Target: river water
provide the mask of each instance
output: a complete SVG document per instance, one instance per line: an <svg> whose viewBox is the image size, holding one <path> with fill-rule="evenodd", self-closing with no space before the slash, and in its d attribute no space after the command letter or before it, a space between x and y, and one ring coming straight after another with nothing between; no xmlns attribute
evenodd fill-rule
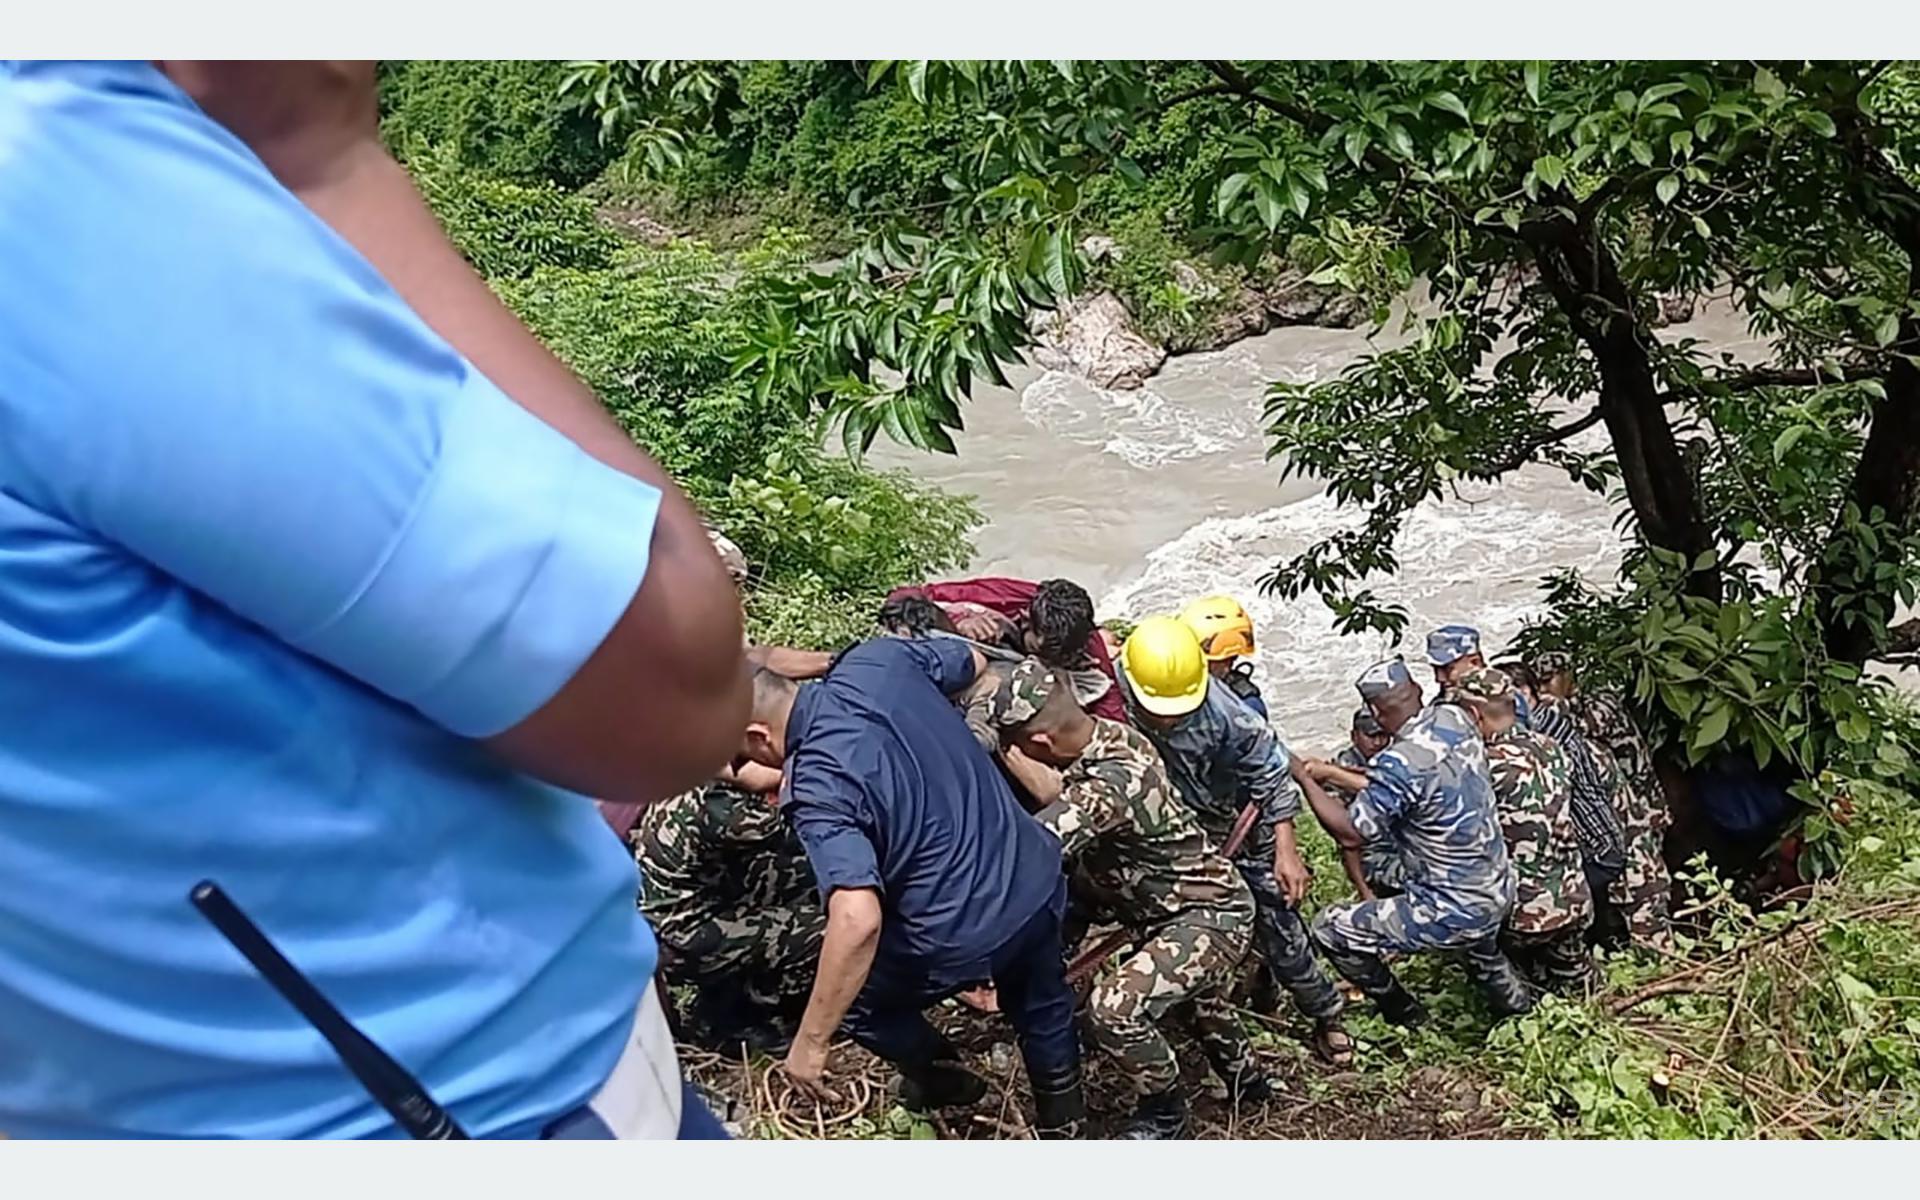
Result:
<svg viewBox="0 0 1920 1200"><path fill-rule="evenodd" d="M1266 461L1261 411L1268 382L1326 380L1367 352L1392 346L1397 323L1381 332L1288 327L1220 350L1174 358L1139 391L1102 391L1062 372L1009 372L1015 389L978 389L954 457L876 446L873 459L940 486L975 495L990 523L977 533L973 573L1075 578L1093 594L1102 619L1174 611L1195 596L1224 591L1241 599L1257 624L1256 675L1279 729L1308 752L1339 745L1357 698L1351 680L1393 647L1379 635L1339 636L1317 597L1285 601L1259 592L1260 576L1355 514L1338 512L1312 480L1279 482L1277 466ZM1549 468L1529 467L1494 485L1463 485L1460 497L1425 504L1412 515L1399 541L1400 572L1368 584L1412 613L1403 652L1417 664L1426 631L1455 620L1476 625L1495 652L1543 609L1538 583L1548 572L1570 566L1597 584L1611 583L1623 548L1607 503ZM1693 321L1663 332L1739 352L1757 349L1738 314L1712 307Z"/></svg>

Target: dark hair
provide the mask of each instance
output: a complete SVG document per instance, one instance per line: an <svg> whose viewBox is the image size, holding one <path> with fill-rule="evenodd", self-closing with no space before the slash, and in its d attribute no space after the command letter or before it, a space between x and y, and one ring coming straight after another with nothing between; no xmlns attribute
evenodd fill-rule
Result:
<svg viewBox="0 0 1920 1200"><path fill-rule="evenodd" d="M878 613L878 625L888 632L906 636L922 636L933 630L951 633L956 631L953 622L943 608L925 596L907 595L886 600Z"/></svg>
<svg viewBox="0 0 1920 1200"><path fill-rule="evenodd" d="M1038 641L1038 656L1051 664L1068 665L1076 661L1094 634L1094 606L1088 593L1079 585L1063 578L1042 581L1028 607L1028 625Z"/></svg>
<svg viewBox="0 0 1920 1200"><path fill-rule="evenodd" d="M1531 669L1521 662L1516 660L1496 664L1494 668L1506 674L1513 685L1517 688L1523 688L1531 691L1537 689L1538 683Z"/></svg>

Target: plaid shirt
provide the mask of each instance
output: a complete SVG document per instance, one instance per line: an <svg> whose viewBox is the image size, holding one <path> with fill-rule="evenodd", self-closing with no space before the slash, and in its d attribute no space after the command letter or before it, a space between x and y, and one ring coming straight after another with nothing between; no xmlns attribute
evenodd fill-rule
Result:
<svg viewBox="0 0 1920 1200"><path fill-rule="evenodd" d="M1571 783L1571 813L1585 862L1603 870L1618 870L1625 862L1625 838L1612 799L1617 782L1611 770L1605 772L1564 701L1542 696L1532 708L1531 728L1559 743L1568 755Z"/></svg>

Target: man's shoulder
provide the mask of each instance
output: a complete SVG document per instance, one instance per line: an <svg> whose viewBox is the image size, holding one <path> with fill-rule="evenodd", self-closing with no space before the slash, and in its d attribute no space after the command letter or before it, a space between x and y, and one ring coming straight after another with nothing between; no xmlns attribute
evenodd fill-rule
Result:
<svg viewBox="0 0 1920 1200"><path fill-rule="evenodd" d="M1146 737L1129 726L1102 718L1095 718L1095 733L1069 772L1085 778L1096 778L1118 786L1130 799L1169 787L1160 754Z"/></svg>

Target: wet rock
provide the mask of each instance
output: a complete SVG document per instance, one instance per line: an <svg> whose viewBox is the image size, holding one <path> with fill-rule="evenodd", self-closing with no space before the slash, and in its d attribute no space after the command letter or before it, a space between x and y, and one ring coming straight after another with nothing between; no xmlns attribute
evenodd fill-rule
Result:
<svg viewBox="0 0 1920 1200"><path fill-rule="evenodd" d="M681 236L679 232L655 219L641 208L609 206L598 209L597 214L602 222L645 244L656 248L667 245Z"/></svg>
<svg viewBox="0 0 1920 1200"><path fill-rule="evenodd" d="M1360 297L1334 288L1310 282L1304 273L1287 267L1260 288L1272 325L1314 325L1333 328L1351 328L1360 324L1366 317L1366 305Z"/></svg>
<svg viewBox="0 0 1920 1200"><path fill-rule="evenodd" d="M1073 372L1099 388L1122 390L1138 388L1161 367L1168 352L1139 334L1124 303L1111 293L1105 291L1069 301L1056 310L1035 315L1032 326L1036 341L1033 358L1043 368Z"/></svg>
<svg viewBox="0 0 1920 1200"><path fill-rule="evenodd" d="M1090 235L1081 242L1079 248L1083 256L1090 262L1098 262L1110 259L1118 262L1123 256L1114 238L1101 235Z"/></svg>

